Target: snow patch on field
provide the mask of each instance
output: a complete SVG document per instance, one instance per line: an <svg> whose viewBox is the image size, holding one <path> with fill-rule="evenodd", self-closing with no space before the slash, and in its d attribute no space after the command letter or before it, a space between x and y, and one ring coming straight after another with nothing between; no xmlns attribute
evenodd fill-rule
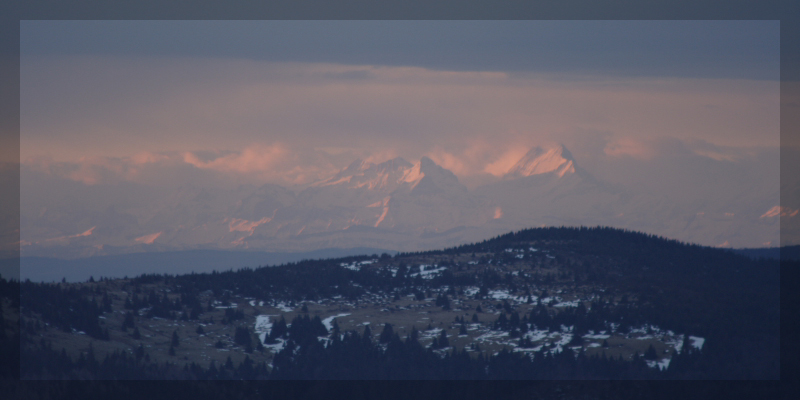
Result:
<svg viewBox="0 0 800 400"><path fill-rule="evenodd" d="M218 301L214 300L216 301L213 301L212 306L216 309L234 309L238 307L238 303L231 303L227 306L224 306L222 302Z"/></svg>
<svg viewBox="0 0 800 400"><path fill-rule="evenodd" d="M294 307L289 307L287 303L283 302L279 302L273 307L277 308L283 312L292 312L294 311Z"/></svg>
<svg viewBox="0 0 800 400"><path fill-rule="evenodd" d="M481 290L477 287L475 286L471 286L463 289L466 296L471 297L473 296Z"/></svg>
<svg viewBox="0 0 800 400"><path fill-rule="evenodd" d="M322 320L323 325L325 326L328 331L330 331L334 328L332 324L334 319L338 317L342 317L352 315L349 313L343 313L337 315L328 317Z"/></svg>
<svg viewBox="0 0 800 400"><path fill-rule="evenodd" d="M657 361L655 360L646 360L648 367L653 368L659 368L663 370L666 370L670 364L671 358L665 358Z"/></svg>
<svg viewBox="0 0 800 400"><path fill-rule="evenodd" d="M433 279L434 277L447 269L447 267L440 267L437 265L423 265L425 264L419 266L419 272L414 272L409 274L410 277L415 277L418 275L425 279Z"/></svg>
<svg viewBox="0 0 800 400"><path fill-rule="evenodd" d="M694 348L698 349L702 349L705 339L701 337L693 336L689 336L689 338L692 342L691 344Z"/></svg>
<svg viewBox="0 0 800 400"><path fill-rule="evenodd" d="M594 332L592 331L588 331L591 333L581 336L585 339L607 339L611 336L605 333L605 331L602 331L598 334L594 334Z"/></svg>
<svg viewBox="0 0 800 400"><path fill-rule="evenodd" d="M379 261L376 259L372 259L374 260L368 260L357 262L359 261L355 261L351 263L340 263L340 266L351 270L358 271L360 270L362 266L373 264L373 263Z"/></svg>
<svg viewBox="0 0 800 400"><path fill-rule="evenodd" d="M580 300L575 300L571 301L562 301L554 305L554 307L578 307Z"/></svg>
<svg viewBox="0 0 800 400"><path fill-rule="evenodd" d="M263 343L266 337L270 331L273 325L270 321L270 317L274 317L276 315L259 315L256 317L256 321L254 329L255 332L258 336L261 342Z"/></svg>
<svg viewBox="0 0 800 400"><path fill-rule="evenodd" d="M282 339L276 339L277 343L273 344L264 344L264 347L268 349L273 353L277 353L284 349L286 345L286 341Z"/></svg>

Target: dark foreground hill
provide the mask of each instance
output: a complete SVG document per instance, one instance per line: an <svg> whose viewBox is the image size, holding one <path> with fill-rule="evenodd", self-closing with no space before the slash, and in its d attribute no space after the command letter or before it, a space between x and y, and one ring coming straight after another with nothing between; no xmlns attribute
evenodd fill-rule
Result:
<svg viewBox="0 0 800 400"><path fill-rule="evenodd" d="M766 258L778 260L795 261L800 261L800 245L793 245L795 246L790 246L767 248L756 248L734 249L730 251L756 259L761 258Z"/></svg>
<svg viewBox="0 0 800 400"><path fill-rule="evenodd" d="M510 233L484 242L436 251L307 261L235 271L182 275L144 275L134 278L58 284L4 282L2 343L20 340L19 352L3 352L8 362L20 356L19 376L25 379L181 379L196 380L397 379L472 380L658 380L671 379L776 380L780 378L780 265L776 260L753 259L726 251L691 245L639 233L607 228L541 228ZM652 394L653 387L639 386L635 394ZM529 393L544 395L555 387L541 387Z"/></svg>

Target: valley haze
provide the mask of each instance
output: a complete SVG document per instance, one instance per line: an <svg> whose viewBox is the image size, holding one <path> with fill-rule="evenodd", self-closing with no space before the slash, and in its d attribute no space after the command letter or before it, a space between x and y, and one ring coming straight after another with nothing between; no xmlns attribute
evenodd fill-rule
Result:
<svg viewBox="0 0 800 400"><path fill-rule="evenodd" d="M780 213L795 217L796 211L774 208L778 190L767 181L758 183L760 190L734 187L738 181L722 182L706 190L719 197L719 202L708 201L710 197L674 199L667 190L611 182L598 178L584 168L562 144L551 148L533 147L496 180L470 190L460 182L456 175L425 156L414 164L398 157L379 163L357 160L325 180L289 187L274 184L246 185L214 190L190 184L173 187L149 186L134 182L88 185L33 170L24 170L22 219L22 255L70 258L149 251L171 251L203 248L272 251L304 251L329 248L369 247L399 251L418 251L461 244L532 226L609 225L648 232L693 243L726 247L766 247L777 243ZM43 182L29 189L27 182ZM713 168L714 160L705 163Z"/></svg>

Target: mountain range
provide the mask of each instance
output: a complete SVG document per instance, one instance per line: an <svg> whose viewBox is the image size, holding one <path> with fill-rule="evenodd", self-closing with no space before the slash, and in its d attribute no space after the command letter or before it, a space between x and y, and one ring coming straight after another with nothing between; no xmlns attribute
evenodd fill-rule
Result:
<svg viewBox="0 0 800 400"><path fill-rule="evenodd" d="M106 185L90 185L27 172L39 184L30 188L22 183L21 246L23 256L71 258L141 252L216 249L264 251L307 251L319 249L365 247L402 251L422 250L481 240L509 230L538 226L603 225L639 230L680 240L710 245L759 247L762 237L777 236L778 218L768 217L774 202L773 194L744 191L720 200L678 200L677 196L640 185L604 181L582 167L565 146L559 145L551 148L533 147L497 180L470 190L453 173L424 156L414 164L399 157L378 164L357 160L327 179L296 187L243 185L230 189L213 189L186 184L165 189L129 182Z"/></svg>

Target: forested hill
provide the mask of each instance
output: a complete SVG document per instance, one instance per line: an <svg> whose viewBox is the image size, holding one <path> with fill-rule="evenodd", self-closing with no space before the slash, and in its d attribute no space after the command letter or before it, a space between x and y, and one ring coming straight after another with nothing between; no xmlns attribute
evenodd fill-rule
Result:
<svg viewBox="0 0 800 400"><path fill-rule="evenodd" d="M549 227L528 229L510 233L478 243L466 245L426 254L454 254L476 252L489 252L508 259L514 255L502 251L534 242L546 244L557 263L566 265L577 282L590 281L594 284L607 285L638 294L637 308L647 308L651 318L666 317L672 324L697 329L706 334L730 335L736 332L752 334L756 332L768 336L777 335L779 328L779 305L780 268L776 259L754 259L722 249L695 245L637 232L606 227ZM777 337L772 345L777 346Z"/></svg>
<svg viewBox="0 0 800 400"><path fill-rule="evenodd" d="M609 228L561 228L532 228L464 246L427 252L356 256L295 262L276 266L183 275L143 275L129 279L92 278L86 283L19 283L20 303L4 303L4 322L19 318L22 357L21 376L32 379L150 379L165 376L175 379L775 379L779 378L780 266L776 260L755 259L723 250L693 245L635 232ZM106 359L106 368L93 358ZM10 329L4 337L15 337Z"/></svg>
<svg viewBox="0 0 800 400"><path fill-rule="evenodd" d="M768 258L777 260L796 261L800 261L800 245L794 245L792 246L787 246L767 248L755 248L731 249L731 251L740 254L745 255L754 259L763 258Z"/></svg>

